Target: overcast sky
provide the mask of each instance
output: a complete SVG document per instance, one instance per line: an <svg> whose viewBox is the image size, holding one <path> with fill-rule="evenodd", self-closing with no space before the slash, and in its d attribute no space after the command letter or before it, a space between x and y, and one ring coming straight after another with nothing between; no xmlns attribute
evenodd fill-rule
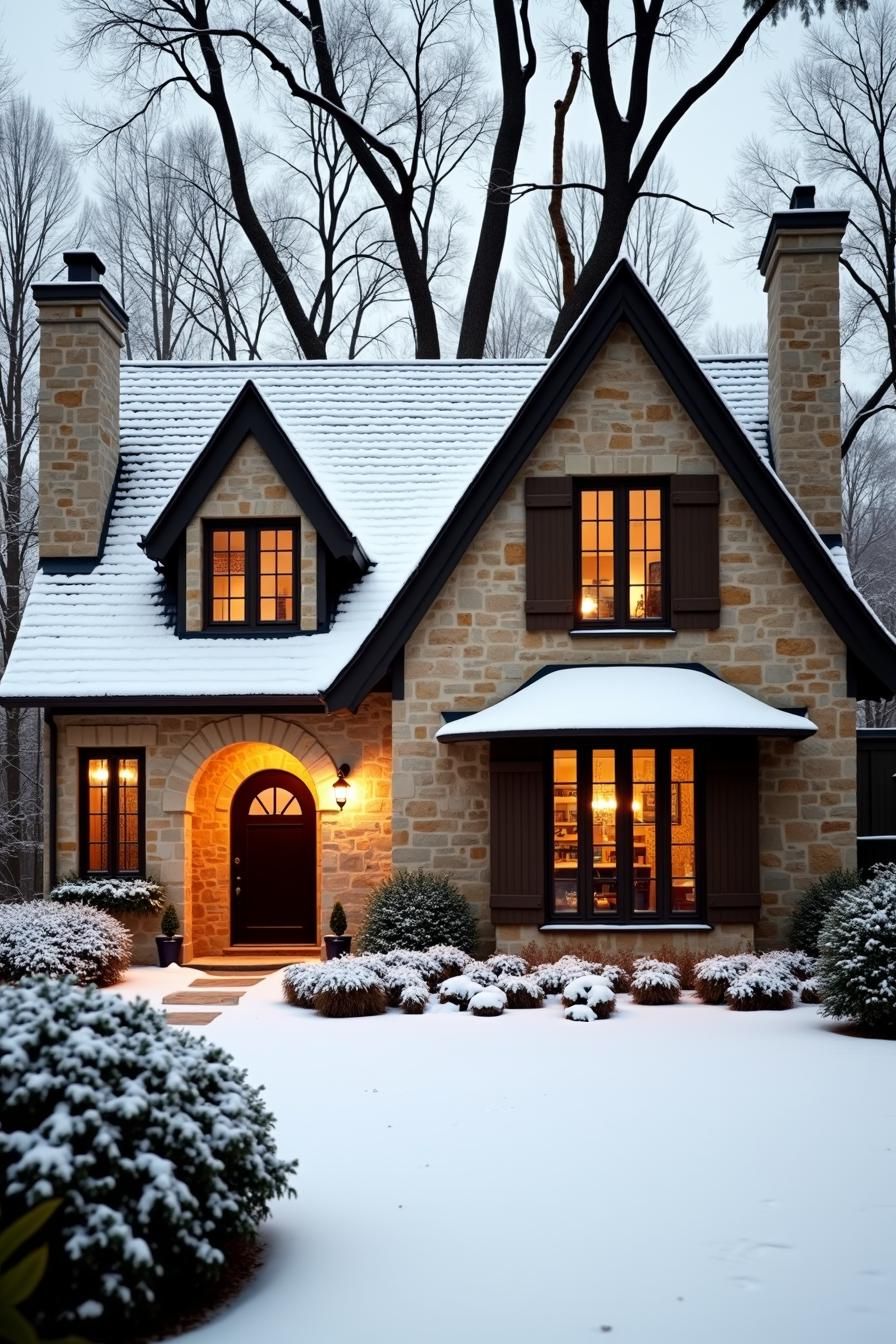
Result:
<svg viewBox="0 0 896 1344"><path fill-rule="evenodd" d="M794 16L765 34L762 49L749 54L726 76L719 87L692 110L670 142L666 153L683 195L711 207L722 202L737 148L747 134L771 130L765 90L777 73L785 72L799 53L803 29ZM101 102L105 93L74 60L65 38L72 25L66 0L0 0L0 35L20 78L20 87L57 119L61 135L69 133L65 118L66 103ZM764 299L757 273L742 264L735 265L726 260L733 250L734 234L697 215L699 235L712 284L712 320L730 323L765 321ZM527 136L522 177L544 181L549 174L552 103L565 87L568 72L542 56L530 99L532 127ZM721 27L717 38L695 42L692 59L677 69L664 71L654 86L651 114L660 115L683 87L708 68L721 51L724 36L735 31L742 13L738 0L721 0L716 9ZM593 133L593 111L588 90L579 91L570 137L583 140ZM548 23L562 11L556 0L534 0L535 20ZM823 184L819 184L819 203L824 204ZM89 184L89 168L85 168L85 181Z"/></svg>

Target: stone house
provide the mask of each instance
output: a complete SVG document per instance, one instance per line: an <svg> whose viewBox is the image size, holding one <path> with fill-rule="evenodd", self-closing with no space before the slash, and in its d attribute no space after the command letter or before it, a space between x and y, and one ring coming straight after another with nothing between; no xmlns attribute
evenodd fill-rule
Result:
<svg viewBox="0 0 896 1344"><path fill-rule="evenodd" d="M35 287L40 320L40 568L0 694L7 703L41 706L46 720L47 884L66 872L159 875L182 913L188 957L239 947L316 948L336 899L356 928L369 889L396 865L448 873L477 908L483 940L511 950L533 939L590 938L605 947L773 945L783 939L792 902L813 875L856 861L856 699L896 691L896 644L852 585L840 536L839 252L847 215L814 209L805 188L789 210L773 216L759 263L768 296L769 357L695 359L628 264L618 263L567 340L550 360L259 364L119 362L126 315L102 282L103 266L92 253L67 254L68 281ZM147 954L155 928L139 926L138 953Z"/></svg>

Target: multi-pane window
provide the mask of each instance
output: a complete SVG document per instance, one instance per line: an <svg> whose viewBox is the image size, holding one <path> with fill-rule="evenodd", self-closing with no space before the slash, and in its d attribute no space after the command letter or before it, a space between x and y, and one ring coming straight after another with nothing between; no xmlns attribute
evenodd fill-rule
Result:
<svg viewBox="0 0 896 1344"><path fill-rule="evenodd" d="M223 525L209 527L206 534L208 601L208 621L211 626L238 625L250 628L292 625L297 623L298 553L298 530L296 526L253 523L241 526Z"/></svg>
<svg viewBox="0 0 896 1344"><path fill-rule="evenodd" d="M579 493L579 580L578 613L583 622L621 627L661 622L666 618L664 548L665 512L664 489L656 482L614 483L604 486L584 486Z"/></svg>
<svg viewBox="0 0 896 1344"><path fill-rule="evenodd" d="M596 923L602 920L643 921L694 917L697 912L695 782L695 754L692 747L609 745L556 749L551 756L552 784L552 914Z"/></svg>
<svg viewBox="0 0 896 1344"><path fill-rule="evenodd" d="M144 834L144 764L142 752L92 751L81 753L81 828L80 867L84 874L124 875L140 873L143 868Z"/></svg>

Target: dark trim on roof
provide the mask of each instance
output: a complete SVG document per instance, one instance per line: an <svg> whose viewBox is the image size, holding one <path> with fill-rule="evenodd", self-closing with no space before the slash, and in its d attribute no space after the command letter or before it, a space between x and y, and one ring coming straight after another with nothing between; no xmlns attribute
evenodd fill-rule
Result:
<svg viewBox="0 0 896 1344"><path fill-rule="evenodd" d="M35 304L62 304L68 306L78 304L99 303L124 330L128 329L129 321L128 314L102 283L85 282L38 283L31 287Z"/></svg>
<svg viewBox="0 0 896 1344"><path fill-rule="evenodd" d="M789 562L832 627L853 654L855 695L875 697L896 691L896 645L838 569L821 539L768 465L761 458L723 398L627 261L620 260L555 355L461 498L438 535L369 638L326 693L332 707L357 707L415 630L492 511L616 327L624 321L629 324L734 483Z"/></svg>
<svg viewBox="0 0 896 1344"><path fill-rule="evenodd" d="M878 739L891 742L896 741L896 727L888 728L876 727L878 728L857 728L857 738L864 740L871 740Z"/></svg>
<svg viewBox="0 0 896 1344"><path fill-rule="evenodd" d="M246 382L206 445L194 461L143 541L143 548L150 559L165 561L224 470L246 438L251 435L257 440L332 555L352 561L359 573L364 573L371 564L362 547L330 504L251 378Z"/></svg>
<svg viewBox="0 0 896 1344"><path fill-rule="evenodd" d="M238 709L248 712L258 709L287 713L324 713L329 709L322 696L304 695L295 696L263 694L193 695L159 695L62 698L22 696L5 696L0 693L0 703L12 707L42 707L49 715L121 713L142 713L183 714L199 711L213 713Z"/></svg>
<svg viewBox="0 0 896 1344"><path fill-rule="evenodd" d="M839 230L844 233L849 220L849 212L845 210L817 210L813 208L776 212L772 214L757 263L760 273L765 276L772 253L774 241L778 234L784 232L795 232L806 233Z"/></svg>
<svg viewBox="0 0 896 1344"><path fill-rule="evenodd" d="M103 558L114 502L116 498L122 472L122 460L120 456L117 461L113 480L109 494L96 556L76 557L49 557L39 560L38 569L50 575L71 575L91 573Z"/></svg>

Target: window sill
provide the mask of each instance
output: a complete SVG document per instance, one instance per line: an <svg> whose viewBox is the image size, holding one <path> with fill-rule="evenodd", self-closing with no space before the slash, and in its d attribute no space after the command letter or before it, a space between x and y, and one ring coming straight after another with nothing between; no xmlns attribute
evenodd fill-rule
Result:
<svg viewBox="0 0 896 1344"><path fill-rule="evenodd" d="M659 628L655 627L635 628L628 627L620 628L573 628L568 632L571 637L596 637L600 638L621 637L673 637L678 632L671 628Z"/></svg>
<svg viewBox="0 0 896 1344"><path fill-rule="evenodd" d="M703 932L712 930L713 926L706 923L651 923L647 922L639 923L615 924L608 921L597 923L558 923L539 926L539 932L665 932L680 931L691 932L698 931Z"/></svg>

